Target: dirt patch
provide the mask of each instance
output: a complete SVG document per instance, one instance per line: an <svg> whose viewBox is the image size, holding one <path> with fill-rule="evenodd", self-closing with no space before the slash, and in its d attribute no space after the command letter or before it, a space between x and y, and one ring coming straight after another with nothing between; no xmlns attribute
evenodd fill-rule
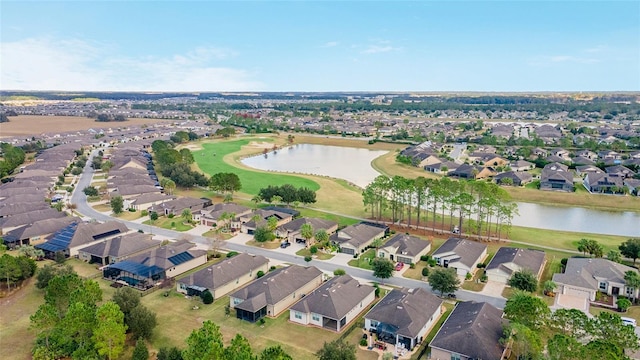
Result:
<svg viewBox="0 0 640 360"><path fill-rule="evenodd" d="M15 117L9 117L10 122L0 124L0 138L28 135L37 135L47 133L53 133L94 129L121 128L135 126L139 126L164 122L168 124L173 122L172 120L154 119L130 119L124 122L97 122L93 119L85 117L63 116L48 116L26 115L22 115Z"/></svg>

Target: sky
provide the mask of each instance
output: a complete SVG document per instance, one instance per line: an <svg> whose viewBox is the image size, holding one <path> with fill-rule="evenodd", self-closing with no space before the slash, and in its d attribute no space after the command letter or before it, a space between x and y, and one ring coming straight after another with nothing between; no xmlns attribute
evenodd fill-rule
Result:
<svg viewBox="0 0 640 360"><path fill-rule="evenodd" d="M501 92L562 91L640 91L640 1L341 1L2 1L0 5L0 90L121 91L175 91L184 92L217 91L249 92L254 91L490 91Z"/></svg>

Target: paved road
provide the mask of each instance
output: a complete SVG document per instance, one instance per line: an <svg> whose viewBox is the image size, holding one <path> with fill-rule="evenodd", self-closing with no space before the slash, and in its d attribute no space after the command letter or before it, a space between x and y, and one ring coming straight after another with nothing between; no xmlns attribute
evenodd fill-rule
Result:
<svg viewBox="0 0 640 360"><path fill-rule="evenodd" d="M88 161L83 173L80 178L72 196L72 203L77 205L76 211L83 216L100 221L114 220L111 216L95 211L87 202L86 196L81 190L90 185L94 170L90 166L93 155L98 154L95 150ZM303 257L282 252L278 249L268 250L230 242L226 242L222 247L229 250L260 255L277 261L301 265L307 265ZM464 301L482 301L486 302L503 309L506 300L498 296L490 296L459 289L456 293L457 298ZM426 282L400 277L394 277L385 280L384 284L414 288L421 287L431 292L430 286ZM373 275L372 271L348 266L347 273L352 276L374 282L380 282ZM332 272L340 267L344 269L344 265L332 263L328 261L313 260L308 263L324 271ZM153 227L153 234L178 240L184 233L161 228ZM117 219L131 229L148 231L151 226ZM205 237L193 235L192 242L209 245L211 241Z"/></svg>

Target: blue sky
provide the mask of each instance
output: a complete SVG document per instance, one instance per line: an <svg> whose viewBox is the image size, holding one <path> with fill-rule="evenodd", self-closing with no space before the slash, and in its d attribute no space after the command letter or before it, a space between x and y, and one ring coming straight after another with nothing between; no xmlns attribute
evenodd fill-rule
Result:
<svg viewBox="0 0 640 360"><path fill-rule="evenodd" d="M32 90L179 91L640 91L640 1L515 1L204 1L75 1L67 2L3 1L0 5L0 90Z"/></svg>

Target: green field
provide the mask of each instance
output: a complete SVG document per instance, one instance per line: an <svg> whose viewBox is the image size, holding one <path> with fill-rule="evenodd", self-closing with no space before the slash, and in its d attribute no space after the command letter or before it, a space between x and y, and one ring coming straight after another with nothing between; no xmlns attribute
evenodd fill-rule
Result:
<svg viewBox="0 0 640 360"><path fill-rule="evenodd" d="M210 175L221 172L232 172L238 175L242 184L241 192L254 195L258 193L260 189L269 185L280 186L286 184L290 184L296 187L306 187L313 190L317 190L320 188L319 184L311 180L296 176L287 175L283 175L275 173L261 172L257 170L248 170L233 166L225 162L223 158L227 155L240 151L243 146L247 145L252 141L249 139L240 140L206 143L201 144L204 149L193 151L194 158L199 168L204 172Z"/></svg>

